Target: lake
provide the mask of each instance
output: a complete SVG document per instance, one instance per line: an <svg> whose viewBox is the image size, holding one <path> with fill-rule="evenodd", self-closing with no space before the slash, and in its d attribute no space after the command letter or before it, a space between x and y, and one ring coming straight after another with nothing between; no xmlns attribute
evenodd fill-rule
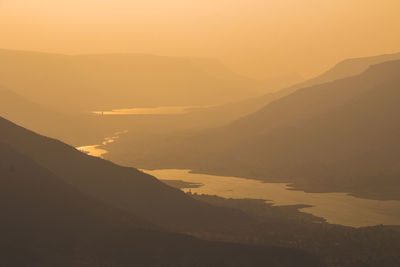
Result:
<svg viewBox="0 0 400 267"><path fill-rule="evenodd" d="M198 187L183 189L183 191L201 194L215 195L226 198L234 198L239 199L244 198L263 199L276 205L291 205L304 204L313 206L300 210L304 212L310 213L316 216L325 218L330 223L356 227L367 226L371 226L380 224L387 225L400 225L400 201L387 201L363 199L351 196L345 193L306 193L302 191L289 190L288 184L282 183L266 183L256 180L233 177L218 176L192 173L188 170L145 170L143 171L154 176L162 180L179 180L194 184L202 184Z"/></svg>
<svg viewBox="0 0 400 267"><path fill-rule="evenodd" d="M166 106L164 107L142 108L117 109L109 111L95 111L92 113L99 115L157 115L178 114L183 114L187 113L191 109L195 107L187 106Z"/></svg>
<svg viewBox="0 0 400 267"><path fill-rule="evenodd" d="M343 193L308 193L301 191L293 190L285 183L265 183L258 180L241 178L191 173L190 170L183 170L170 169L166 170L141 170L162 180L172 180L183 181L197 186L190 188L184 188L183 191L201 194L215 195L226 198L230 198L241 199L245 198L256 199L262 199L275 205L296 205L301 204L313 206L301 209L301 211L325 218L330 223L356 227L377 225L381 224L386 225L400 225L400 201L394 201L372 200L359 198ZM105 138L102 144L96 145L77 147L77 149L90 155L102 158L108 152L103 146L113 142L127 131L115 133L112 137Z"/></svg>

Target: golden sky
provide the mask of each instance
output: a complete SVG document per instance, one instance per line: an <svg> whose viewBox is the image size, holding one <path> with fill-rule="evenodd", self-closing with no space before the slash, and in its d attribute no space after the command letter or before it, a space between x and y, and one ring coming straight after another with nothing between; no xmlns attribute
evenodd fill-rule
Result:
<svg viewBox="0 0 400 267"><path fill-rule="evenodd" d="M0 47L4 48L69 53L131 52L165 55L214 57L218 58L237 71L252 77L265 78L295 72L307 77L317 74L338 61L350 57L367 56L386 53L400 52L400 0L395 0L0 0Z"/></svg>

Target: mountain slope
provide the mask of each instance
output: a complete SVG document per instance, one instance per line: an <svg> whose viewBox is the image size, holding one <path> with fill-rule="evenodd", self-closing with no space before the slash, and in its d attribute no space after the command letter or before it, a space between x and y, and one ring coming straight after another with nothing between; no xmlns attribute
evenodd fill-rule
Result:
<svg viewBox="0 0 400 267"><path fill-rule="evenodd" d="M189 113L169 116L157 116L141 118L134 120L124 125L137 125L136 130L132 131L125 135L116 143L110 145L108 149L112 151L109 157L120 162L124 159L134 156L141 157L138 153L127 151L126 146L134 147L144 145L151 147L155 146L154 143L158 143L159 139L170 133L176 134L182 132L189 132L194 133L209 128L220 127L246 116L251 116L270 104L301 89L319 85L348 77L358 75L369 68L371 65L393 60L400 59L400 53L345 60L339 63L329 70L314 78L287 88L271 93L265 95L247 99L242 101L204 108L191 109ZM152 149L147 149L144 153L151 152ZM171 138L174 144L176 138ZM157 155L153 155L155 160L157 159ZM169 137L167 141L171 141Z"/></svg>
<svg viewBox="0 0 400 267"><path fill-rule="evenodd" d="M216 124L209 125L212 127L218 126L222 123L231 121L249 114L256 112L269 104L298 90L335 81L341 79L361 74L373 65L395 60L400 60L400 53L394 53L396 54L391 54L367 57L347 59L340 62L333 67L319 75L303 82L297 83L292 86L284 88L274 88L277 89L282 89L275 92L266 94L263 96L259 96L234 103L231 103L215 107L210 109L214 114L220 114L229 119Z"/></svg>
<svg viewBox="0 0 400 267"><path fill-rule="evenodd" d="M230 157L234 164L243 170L247 168L252 170L253 176L264 177L288 177L289 180L310 190L347 191L374 198L398 199L398 191L400 167L396 159L400 151L397 137L400 133L400 127L395 114L399 114L400 92L400 61L391 61L372 67L361 75L301 90L268 106L256 113L232 124L225 130L239 135L235 145L223 155L239 155L234 159Z"/></svg>
<svg viewBox="0 0 400 267"><path fill-rule="evenodd" d="M396 114L399 114L400 92L400 61L390 61L371 67L360 75L302 89L288 96L274 102L255 113L236 121L228 126L201 132L159 138L151 144L131 146L135 153L126 159L142 167L169 168L190 168L200 171L293 183L303 189L326 192L343 191L373 198L399 199L399 183L400 167L396 159L399 151L399 125Z"/></svg>
<svg viewBox="0 0 400 267"><path fill-rule="evenodd" d="M71 184L80 190L102 201L133 213L156 224L179 231L206 231L210 230L217 231L222 227L237 227L241 225L252 223L252 219L235 210L217 208L204 203L196 201L179 190L167 186L156 179L133 168L121 167L110 162L89 156L59 141L35 134L0 117L0 138L2 142L7 144L19 152L26 155L65 181Z"/></svg>
<svg viewBox="0 0 400 267"><path fill-rule="evenodd" d="M0 50L0 81L3 86L39 104L51 105L58 108L90 111L123 108L158 106L202 106L219 104L239 100L259 94L257 82L234 73L216 61L208 60L135 54L77 55L73 56L32 52Z"/></svg>
<svg viewBox="0 0 400 267"><path fill-rule="evenodd" d="M260 97L256 97L241 101L232 105L236 109L243 110L242 116L255 112L269 104L300 89L318 85L361 74L373 65L395 60L400 60L400 53L394 53L396 54L391 54L367 57L347 59L340 62L330 69L315 77L305 81L283 89L273 93L266 94ZM233 108L228 105L224 105L228 108Z"/></svg>
<svg viewBox="0 0 400 267"><path fill-rule="evenodd" d="M4 117L20 125L23 125L28 128L43 135L55 137L68 143L77 146L95 142L99 142L103 140L104 136L112 136L118 127L117 125L102 122L100 117L85 113L62 112L52 108L32 102L14 92L0 88L0 116Z"/></svg>
<svg viewBox="0 0 400 267"><path fill-rule="evenodd" d="M312 178L312 182L325 189L355 192L360 195L379 198L398 199L398 191L400 167L396 157L400 152L400 143L398 139L400 132L400 126L396 115L400 112L399 108L400 98L400 61L394 61L375 66L358 78L363 84L349 84L343 87L343 91L333 88L331 92L328 85L322 88L318 102L323 105L322 110L318 105L306 101L301 105L302 109L295 109L291 111L292 121L268 132L262 123L268 124L267 114L272 115L273 109L265 110L257 114L258 118L250 118L260 126L255 131L261 131L259 136L253 135L254 139L248 142L244 142L236 148L250 158L263 158L263 166L253 166L262 172L283 177L301 177L293 180L300 184L307 185ZM332 92L338 95L353 96L343 101L333 97ZM301 103L298 95L297 104ZM238 123L237 127L244 127ZM261 122L260 118L267 119ZM307 117L305 112L310 113Z"/></svg>
<svg viewBox="0 0 400 267"><path fill-rule="evenodd" d="M331 69L316 78L312 79L312 82L308 82L305 87L312 85L320 84L329 82L351 76L359 75L365 71L371 66L390 61L396 60L400 60L400 53L396 53L392 54L387 54L375 56L345 59L337 64Z"/></svg>
<svg viewBox="0 0 400 267"><path fill-rule="evenodd" d="M46 105L38 104L31 100L36 98L37 94L27 98L10 91L0 89L0 115L28 128L45 135L54 137L75 146L100 143L104 137L113 136L115 132L129 130L127 136L122 138L127 142L152 142L152 135L166 134L172 132L200 130L210 127L217 127L259 110L267 104L299 89L360 73L372 64L400 58L400 54L378 56L345 60L326 72L315 78L280 91L263 96L249 99L243 101L208 107L191 109L187 114L181 114L146 116L94 116L88 113L76 113L69 111L59 111L63 106L57 104L57 107L46 107L52 104L56 98L57 102L59 97L52 99ZM48 78L55 70L49 67L37 70L32 64L46 65L51 63L61 68L56 62L65 62L65 56L27 52L4 51L3 56L8 55L10 61L15 57L24 61L27 65L13 71L4 66L4 81L0 80L0 84L28 83L27 87L21 88L21 92L26 92L34 93L43 89L32 90L29 86L47 87L53 78ZM246 79L234 73L215 60L198 58L186 60L208 74L236 84L247 84ZM94 61L102 58L101 62L120 60L121 64L120 68L124 68L125 61L133 61L137 64L146 64L151 62L151 56L145 56L99 55L87 56L81 55L75 61L85 60ZM27 83L27 78L18 76L25 67L27 71L40 71L43 76L31 77L32 81ZM260 83L259 87L264 91L280 89ZM85 101L85 110L91 109L93 98L89 101ZM92 80L92 76L85 77L79 81L84 82ZM18 59L12 61L13 66L18 63ZM73 101L80 100L76 96ZM154 57L154 62L157 62L157 57ZM115 65L113 71L119 68Z"/></svg>
<svg viewBox="0 0 400 267"><path fill-rule="evenodd" d="M0 142L0 210L2 215L0 249L0 266L7 266L130 266L187 266L191 265L204 266L239 266L245 264L249 266L271 265L292 266L299 263L303 266L318 265L317 261L301 251L269 247L256 247L203 241L183 235L154 230L144 222L128 214L101 203L85 195L59 179L27 157Z"/></svg>

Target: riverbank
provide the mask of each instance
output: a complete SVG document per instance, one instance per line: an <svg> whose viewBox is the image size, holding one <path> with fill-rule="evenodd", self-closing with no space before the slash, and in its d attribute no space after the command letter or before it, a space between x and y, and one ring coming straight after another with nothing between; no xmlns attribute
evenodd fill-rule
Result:
<svg viewBox="0 0 400 267"><path fill-rule="evenodd" d="M306 205L300 211L324 218L330 223L344 225L354 227L361 227L379 225L400 225L400 201L383 201L358 198L345 193L309 193L297 190L292 190L289 184L281 183L268 183L256 180L227 176L220 176L194 173L188 170L182 170L168 169L166 170L142 170L162 180L166 180L181 181L181 186L185 183L200 185L195 187L189 186L182 189L184 192L202 195L213 195L229 199L263 199L266 203L270 203L276 206L287 206Z"/></svg>

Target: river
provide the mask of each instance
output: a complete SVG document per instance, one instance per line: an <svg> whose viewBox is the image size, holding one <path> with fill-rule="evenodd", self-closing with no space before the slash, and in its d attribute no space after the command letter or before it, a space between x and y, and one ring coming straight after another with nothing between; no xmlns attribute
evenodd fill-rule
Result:
<svg viewBox="0 0 400 267"><path fill-rule="evenodd" d="M122 132L117 132L111 137L107 137L103 140L102 144L96 145L92 145L76 147L76 149L81 151L89 155L96 157L103 158L103 155L107 154L108 152L106 149L102 148L104 146L113 142L120 137L120 135L127 133L129 131L120 131Z"/></svg>
<svg viewBox="0 0 400 267"><path fill-rule="evenodd" d="M381 224L386 225L400 225L400 201L383 201L358 198L344 193L306 193L302 191L291 190L286 183L266 183L256 180L233 177L229 177L191 173L189 170L175 170L155 170L154 171L144 170L145 172L154 176L162 180L179 180L196 184L202 184L198 187L183 189L183 191L201 194L215 195L227 198L244 198L263 199L276 205L292 205L303 204L313 206L301 209L304 212L310 213L316 216L325 218L330 223L356 227L377 225Z"/></svg>
<svg viewBox="0 0 400 267"><path fill-rule="evenodd" d="M386 225L400 225L400 201L387 201L364 199L355 197L345 193L309 193L293 190L286 183L265 183L257 180L234 177L230 177L191 173L190 170L178 170L170 169L168 170L143 170L143 171L156 177L161 180L177 180L199 185L198 187L182 189L183 191L201 194L215 195L226 198L232 198L241 199L245 198L256 199L262 199L275 205L296 205L301 204L310 205L311 207L300 209L304 212L312 214L316 216L325 218L330 223L356 227L377 225L381 224ZM108 152L105 148L106 145L115 141L119 136L126 132L117 132L114 136L106 138L101 145L84 146L76 148L92 156L101 157Z"/></svg>

